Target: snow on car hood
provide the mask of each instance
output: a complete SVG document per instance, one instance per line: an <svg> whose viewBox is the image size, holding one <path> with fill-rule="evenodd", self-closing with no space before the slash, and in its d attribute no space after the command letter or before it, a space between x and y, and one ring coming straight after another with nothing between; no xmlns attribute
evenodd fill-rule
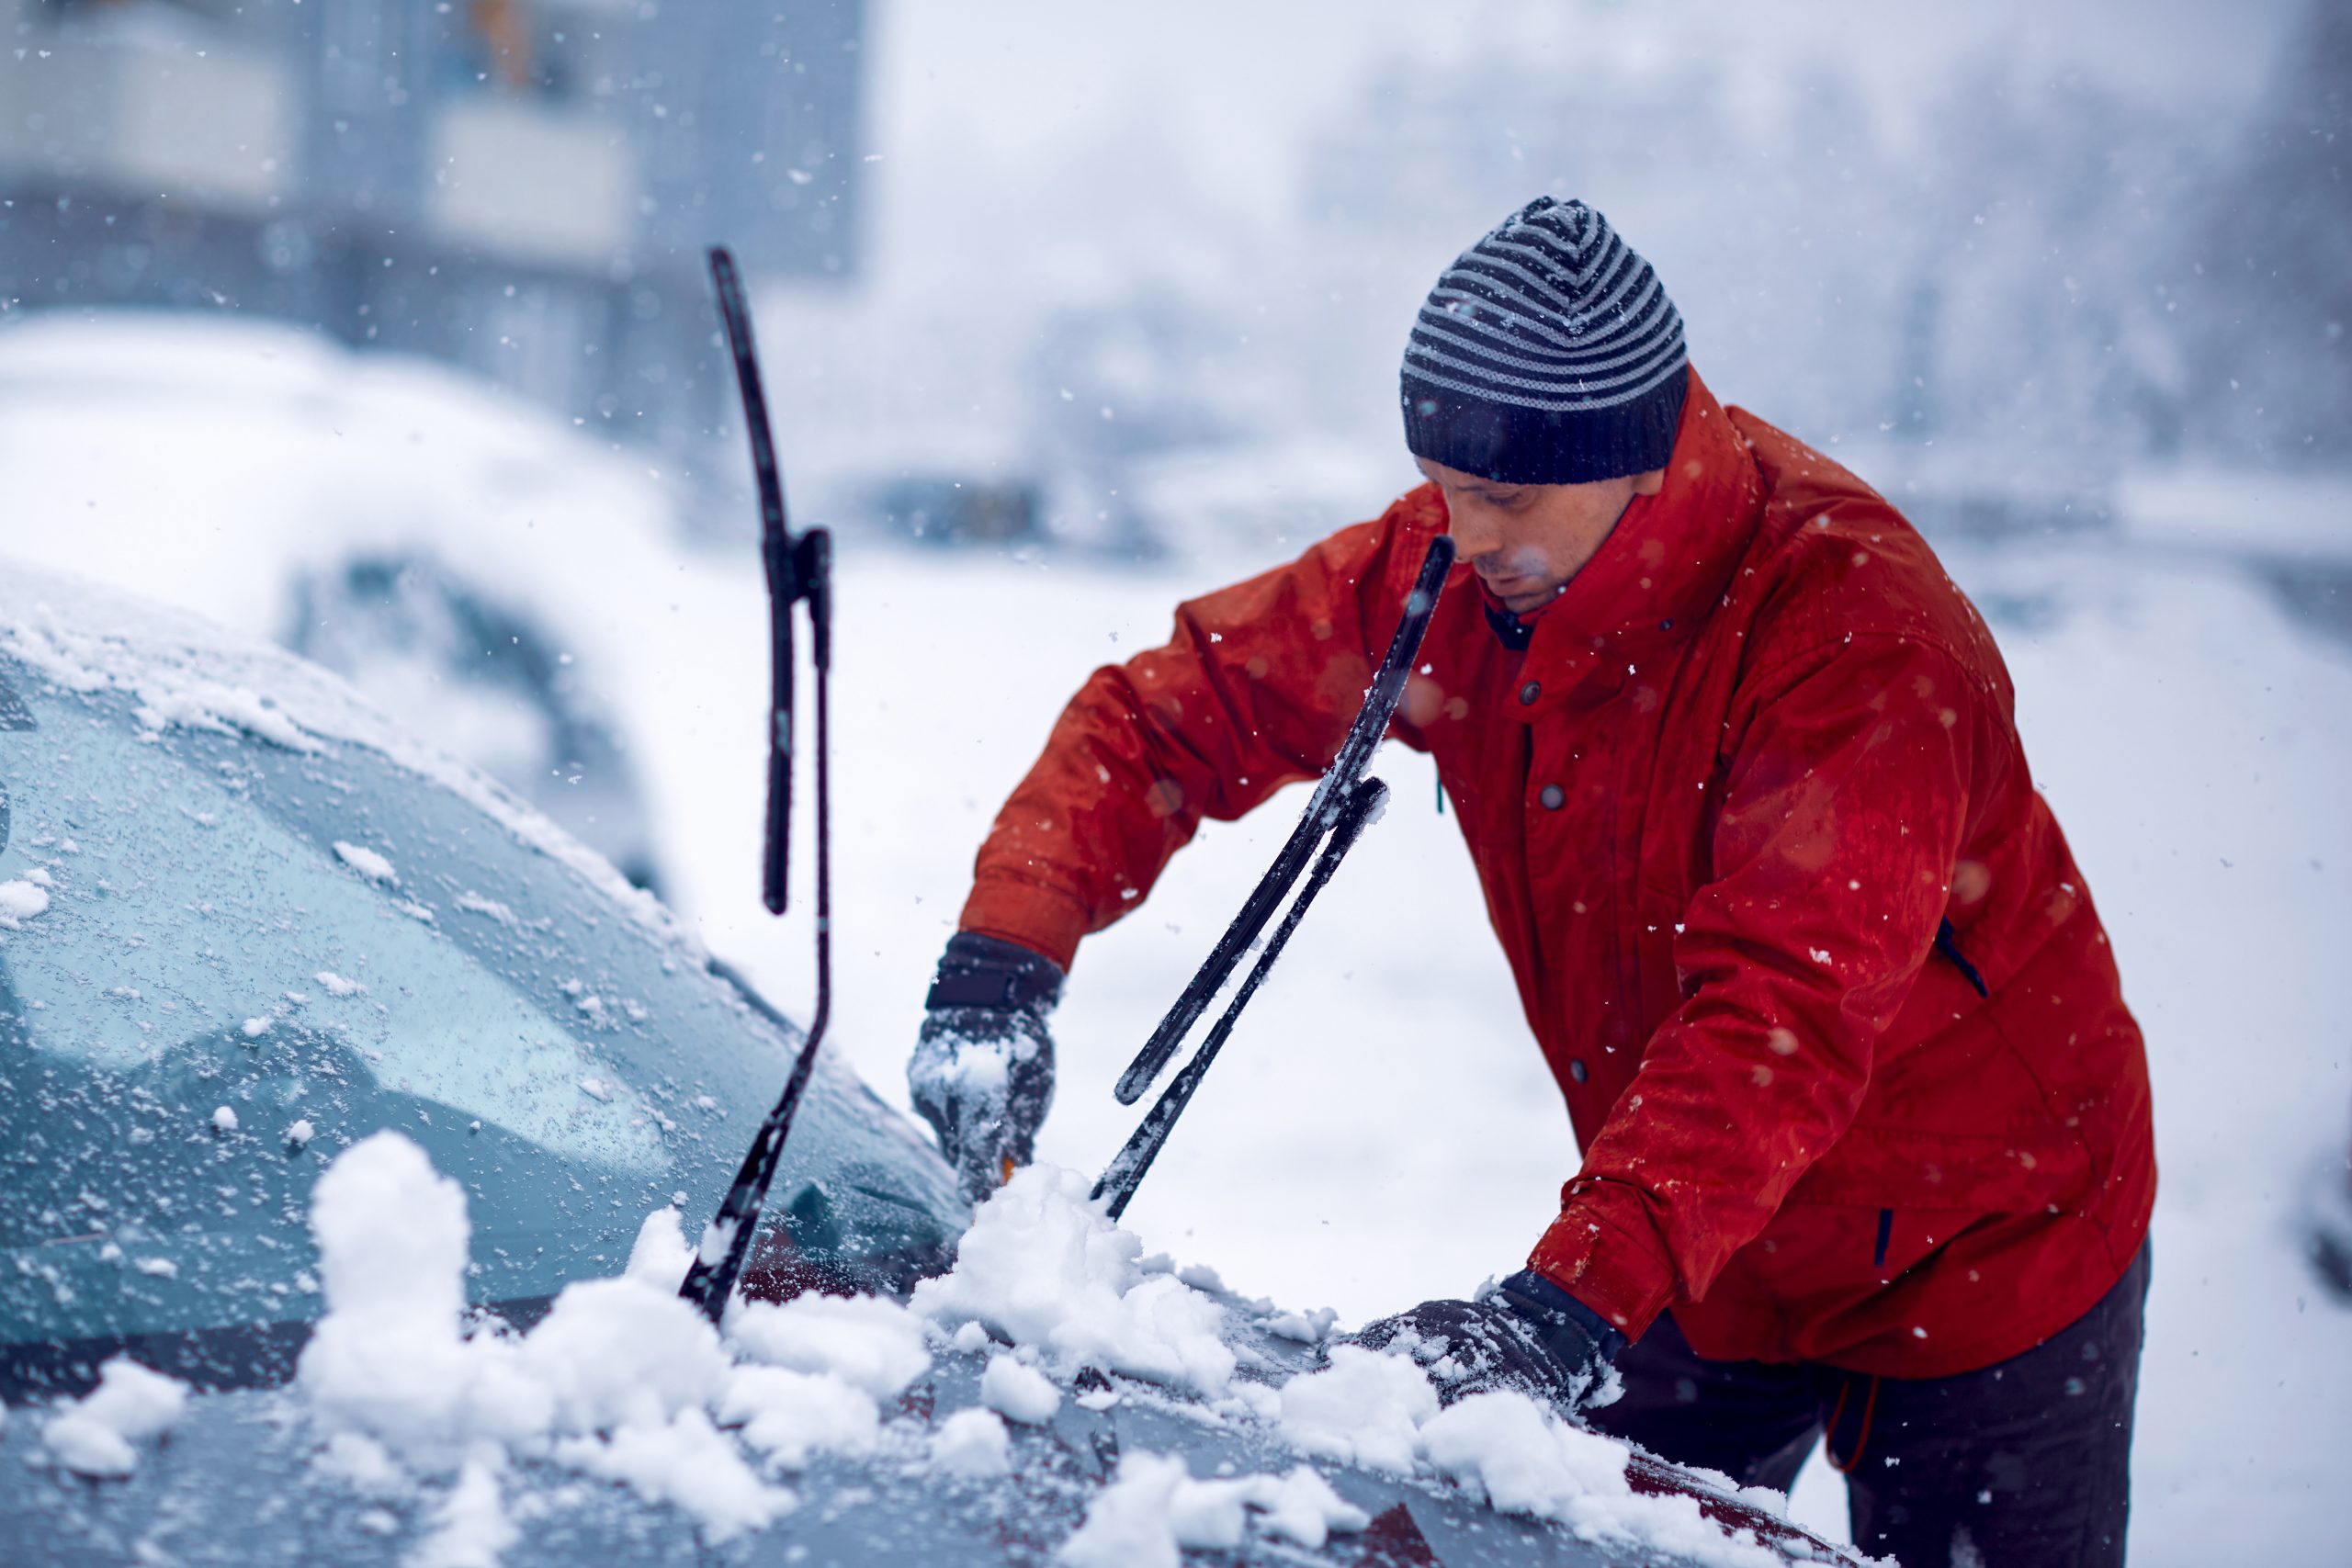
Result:
<svg viewBox="0 0 2352 1568"><path fill-rule="evenodd" d="M283 650L187 614L78 579L0 559L0 649L68 690L124 693L135 701L140 723L157 732L176 728L244 733L272 745L309 752L334 742L365 747L469 802L525 843L570 867L643 929L699 965L704 957L698 943L653 896L630 885L609 863L473 768L393 726L337 676Z"/></svg>
<svg viewBox="0 0 2352 1568"><path fill-rule="evenodd" d="M1067 1400L1098 1410L1125 1399L1159 1399L1193 1424L1255 1434L1291 1457L1253 1472L1194 1478L1182 1455L1130 1447L1055 1551L1065 1564L1175 1564L1183 1547L1234 1549L1257 1539L1312 1550L1370 1523L1313 1461L1342 1463L1458 1487L1499 1510L1565 1527L1581 1540L1713 1565L1785 1563L1750 1533L1709 1522L1692 1495L1643 1495L1628 1479L1629 1451L1518 1393L1480 1393L1442 1410L1426 1371L1408 1359L1335 1346L1326 1367L1272 1382L1242 1373L1231 1302L1194 1288L1102 1214L1076 1173L1033 1167L980 1208L951 1273L921 1286L909 1305L871 1296L734 1304L720 1332L675 1293L690 1256L673 1209L649 1215L622 1276L574 1282L527 1334L467 1323L464 1295L469 1225L466 1194L403 1135L387 1131L345 1150L319 1181L311 1213L329 1310L301 1356L293 1393L318 1484L348 1493L358 1508L401 1501L419 1536L411 1561L494 1562L562 1490L584 1477L621 1484L716 1545L777 1524L811 1502L796 1479L822 1456L844 1456L967 1485L1012 1476L1015 1430L1050 1421ZM55 1463L87 1474L124 1474L177 1415L168 1379L118 1362L98 1393L48 1417L45 1443ZM983 1358L978 1404L933 1419L927 1404L899 1398L940 1359Z"/></svg>

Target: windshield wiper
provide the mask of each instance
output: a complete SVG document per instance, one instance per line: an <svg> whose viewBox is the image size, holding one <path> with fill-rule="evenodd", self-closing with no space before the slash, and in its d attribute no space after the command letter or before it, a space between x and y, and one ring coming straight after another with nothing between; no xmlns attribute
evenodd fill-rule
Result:
<svg viewBox="0 0 2352 1568"><path fill-rule="evenodd" d="M716 1216L707 1227L679 1293L718 1325L744 1261L798 1103L804 1095L829 1020L831 1002L829 694L831 601L830 534L814 526L794 537L789 527L741 273L726 246L713 246L707 257L741 399L761 512L761 551L770 599L771 694L766 810L763 840L763 897L771 914L786 912L795 729L796 653L792 615L796 604L807 604L810 623L816 713L816 1007L808 1030L779 1099L761 1125Z"/></svg>
<svg viewBox="0 0 2352 1568"><path fill-rule="evenodd" d="M1453 538L1441 535L1430 541L1399 623L1357 716L1293 832L1199 970L1119 1080L1114 1093L1121 1104L1133 1104L1161 1071L1311 862L1314 869L1219 1021L1104 1170L1091 1192L1113 1221L1119 1218L1231 1031L1310 905L1366 825L1377 817L1387 795L1385 784L1363 776L1396 711L1456 553Z"/></svg>

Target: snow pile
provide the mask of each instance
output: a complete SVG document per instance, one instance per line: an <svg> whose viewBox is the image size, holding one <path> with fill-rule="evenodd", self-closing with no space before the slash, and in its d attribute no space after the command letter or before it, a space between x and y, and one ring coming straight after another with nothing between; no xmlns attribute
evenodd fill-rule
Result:
<svg viewBox="0 0 2352 1568"><path fill-rule="evenodd" d="M119 1356L100 1367L100 1385L87 1396L64 1407L46 1423L42 1438L51 1453L68 1469L89 1477L119 1477L130 1475L137 1466L136 1443L158 1438L177 1421L185 1409L187 1385Z"/></svg>
<svg viewBox="0 0 2352 1568"><path fill-rule="evenodd" d="M740 1427L742 1440L782 1468L798 1469L819 1451L863 1455L877 1448L882 1426L881 1401L895 1399L931 1366L921 1323L895 1302L872 1297L833 1298L810 1293L781 1304L752 1303L740 1310L729 1327L732 1346L762 1363L739 1368L718 1409L721 1421ZM682 1242L675 1269L665 1269L661 1283L669 1290L684 1272L685 1259Z"/></svg>
<svg viewBox="0 0 2352 1568"><path fill-rule="evenodd" d="M821 1455L886 1455L978 1484L1014 1473L1012 1423L1041 1425L1061 1411L1065 1380L1087 1366L1200 1391L1233 1413L1255 1408L1301 1453L1396 1472L1445 1476L1501 1509L1562 1523L1587 1539L1639 1541L1732 1568L1773 1558L1703 1520L1691 1498L1635 1495L1623 1447L1567 1424L1524 1395L1481 1393L1442 1411L1427 1372L1408 1357L1335 1346L1329 1366L1274 1391L1236 1385L1219 1303L1173 1275L1142 1269L1139 1239L1105 1221L1074 1172L1033 1167L981 1206L951 1274L919 1285L913 1303L813 1295L739 1308L724 1338L674 1292L692 1255L674 1209L648 1217L623 1275L571 1284L530 1333L467 1332L463 1313L470 1228L464 1192L403 1135L385 1131L341 1154L320 1179L311 1211L327 1308L301 1358L296 1382L324 1439L318 1467L372 1497L414 1497L419 1478L435 1483L416 1562L492 1565L520 1533L506 1497L517 1460L613 1482L687 1514L714 1545L766 1527L797 1506L782 1479ZM1367 1521L1311 1469L1194 1480L1181 1459L1132 1450L1060 1554L1069 1565L1175 1563L1183 1548L1236 1548L1255 1529L1311 1549ZM133 1463L128 1443L168 1426L183 1393L167 1379L117 1362L98 1394L51 1424L50 1445L85 1473L121 1474ZM931 1431L885 1410L930 1370L935 1338L978 1349L993 1328L1017 1346L992 1355L979 1379L980 1407L953 1413Z"/></svg>
<svg viewBox="0 0 2352 1568"><path fill-rule="evenodd" d="M767 1524L795 1505L767 1473L799 1467L820 1451L871 1449L878 1427L875 1393L901 1387L929 1363L913 1320L890 1303L808 1302L746 1313L753 1335L736 1348L799 1363L740 1362L707 1323L673 1292L688 1256L674 1211L659 1211L647 1221L624 1276L571 1284L528 1336L465 1335L461 1319L469 1230L462 1189L435 1173L419 1147L396 1133L379 1133L344 1153L320 1180L311 1209L328 1309L302 1356L297 1380L329 1442L322 1464L366 1490L398 1490L408 1473L458 1476L424 1556L492 1562L512 1533L497 1490L511 1458L543 1458L685 1509L714 1542ZM745 1445L765 1456L759 1469L745 1455Z"/></svg>
<svg viewBox="0 0 2352 1568"><path fill-rule="evenodd" d="M1138 1451L1123 1457L1115 1481L1093 1501L1080 1529L1064 1544L1057 1558L1070 1568L1177 1568L1182 1548L1232 1551L1242 1544L1253 1514L1261 1529L1312 1550L1321 1548L1333 1531L1360 1531L1369 1521L1364 1512L1342 1501L1321 1476L1304 1465L1283 1476L1261 1474L1203 1481L1193 1478L1182 1459Z"/></svg>
<svg viewBox="0 0 2352 1568"><path fill-rule="evenodd" d="M1326 1369L1296 1377L1262 1403L1281 1437L1304 1454L1405 1475L1434 1471L1504 1511L1564 1524L1584 1539L1637 1542L1728 1568L1780 1562L1750 1536L1726 1533L1702 1517L1692 1497L1637 1495L1626 1476L1627 1448L1567 1422L1523 1394L1489 1392L1442 1409L1428 1371L1408 1356L1335 1345ZM1144 1270L1139 1238L1104 1219L1079 1173L1033 1165L979 1207L950 1275L917 1286L912 1310L949 1329L977 1324L1011 1340L1064 1378L1087 1366L1192 1388L1211 1398L1236 1391L1222 1306L1175 1275ZM1311 1470L1195 1482L1179 1459L1133 1452L1060 1555L1073 1566L1176 1562L1182 1548L1234 1548L1254 1517L1265 1530L1317 1548L1330 1530L1361 1529L1365 1520ZM983 1403L1016 1420L1048 1420L1059 1406L1059 1389L1015 1356L997 1355L981 1377ZM976 1421L934 1451L941 1462L969 1461L983 1473L994 1437Z"/></svg>
<svg viewBox="0 0 2352 1568"><path fill-rule="evenodd" d="M1421 1426L1438 1415L1440 1403L1427 1374L1408 1359L1340 1344L1330 1348L1327 1369L1295 1378L1281 1389L1277 1427L1283 1437L1301 1452L1337 1461L1356 1463L1394 1474L1408 1474L1415 1469Z"/></svg>
<svg viewBox="0 0 2352 1568"><path fill-rule="evenodd" d="M1143 1245L1135 1235L1113 1225L1088 1198L1089 1181L1074 1171L1035 1165L1019 1172L978 1211L949 1276L920 1283L911 1299L913 1312L948 1326L972 1322L1040 1354L1052 1371L1066 1377L1087 1366L1218 1396L1230 1387L1237 1357L1224 1340L1225 1311L1216 1301L1168 1274L1147 1275L1138 1265Z"/></svg>
<svg viewBox="0 0 2352 1568"><path fill-rule="evenodd" d="M995 1323L1035 1348L992 1357L980 1380L985 1407L948 1416L917 1453L946 1476L984 1483L1012 1472L1007 1420L1044 1423L1060 1409L1063 1390L1024 1357L1038 1355L1222 1391L1234 1371L1216 1303L1170 1277L1140 1271L1137 1239L1111 1226L1085 1201L1083 1179L1060 1171L1027 1172L984 1209L953 1274L927 1284L927 1315L878 1298L803 1297L739 1309L724 1339L673 1292L692 1255L672 1209L649 1216L623 1276L571 1284L527 1336L465 1333L463 1289L470 1234L464 1194L406 1137L387 1131L354 1145L322 1176L311 1212L328 1309L302 1356L297 1381L326 1440L320 1467L370 1495L401 1496L418 1477L447 1478L415 1561L448 1564L492 1563L519 1533L503 1495L512 1461L530 1458L618 1483L689 1514L712 1543L765 1527L797 1505L774 1478L823 1453L873 1454L886 1440L883 1407L931 1368L932 1318ZM1172 1561L1180 1544L1238 1545L1255 1517L1266 1530L1309 1545L1363 1521L1309 1471L1193 1483L1180 1461L1136 1454L1070 1547L1073 1562Z"/></svg>
<svg viewBox="0 0 2352 1568"><path fill-rule="evenodd" d="M1405 1355L1340 1344L1331 1349L1328 1368L1294 1378L1279 1391L1278 1432L1302 1453L1399 1474L1411 1474L1422 1462L1501 1511L1560 1523L1584 1540L1629 1542L1724 1568L1766 1568L1783 1560L1745 1530L1728 1532L1704 1517L1694 1496L1638 1495L1628 1479L1626 1446L1566 1421L1526 1394L1503 1390L1475 1393L1442 1410L1427 1371Z"/></svg>
<svg viewBox="0 0 2352 1568"><path fill-rule="evenodd" d="M780 1304L754 1303L741 1308L729 1328L733 1342L761 1360L808 1373L828 1373L876 1398L895 1398L928 1369L931 1359L920 1322L896 1303L871 1296L839 1298L809 1293ZM684 1260L668 1279L672 1289L686 1269Z"/></svg>
<svg viewBox="0 0 2352 1568"><path fill-rule="evenodd" d="M1576 1521L1587 1503L1633 1495L1626 1476L1627 1450L1621 1444L1558 1419L1524 1394L1498 1391L1472 1394L1424 1423L1419 1440L1435 1468L1485 1495L1498 1510Z"/></svg>
<svg viewBox="0 0 2352 1568"><path fill-rule="evenodd" d="M1727 1530L1703 1517L1697 1498L1685 1494L1635 1494L1626 1475L1627 1450L1620 1443L1566 1422L1520 1393L1490 1392L1466 1397L1423 1426L1420 1441L1433 1466L1500 1510L1558 1521L1585 1540L1636 1541L1654 1551L1726 1568L1778 1568L1785 1560L1746 1529ZM1777 1506L1777 1495L1751 1490L1740 1495L1752 1506Z"/></svg>
<svg viewBox="0 0 2352 1568"><path fill-rule="evenodd" d="M751 1366L737 1370L718 1407L719 1420L739 1429L743 1443L762 1453L776 1467L792 1471L803 1468L820 1452L859 1454L870 1452L878 1445L881 1428L880 1410L873 1395L837 1378L773 1367Z"/></svg>

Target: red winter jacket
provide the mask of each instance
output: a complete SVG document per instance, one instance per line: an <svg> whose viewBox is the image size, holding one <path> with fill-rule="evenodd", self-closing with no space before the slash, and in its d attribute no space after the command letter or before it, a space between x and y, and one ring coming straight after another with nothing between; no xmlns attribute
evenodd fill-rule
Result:
<svg viewBox="0 0 2352 1568"><path fill-rule="evenodd" d="M1983 621L1905 521L1855 477L1757 418L1719 406L1694 374L1662 491L1634 500L1600 551L1534 622L1524 653L1502 646L1467 566L1453 570L1393 734L1437 761L1534 1032L1560 1086L1585 1156L1530 1263L1636 1337L1667 1307L1702 1356L1814 1362L1897 1377L1946 1376L2019 1353L2081 1315L2118 1280L2143 1240L2155 1183L2143 1047L2086 885L2022 756L2005 666ZM1430 537L1448 525L1441 495L1427 486L1274 570L1181 606L1170 645L1096 672L1074 699L981 849L962 925L1070 963L1079 939L1132 909L1204 815L1228 820L1328 764L1359 705Z"/></svg>

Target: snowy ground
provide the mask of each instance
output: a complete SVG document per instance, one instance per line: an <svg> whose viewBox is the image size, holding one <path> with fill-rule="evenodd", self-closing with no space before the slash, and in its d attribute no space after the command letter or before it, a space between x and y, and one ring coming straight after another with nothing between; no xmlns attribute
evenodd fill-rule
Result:
<svg viewBox="0 0 2352 1568"><path fill-rule="evenodd" d="M2154 1056L2163 1183L2136 1473L2135 1562L2318 1562L2341 1555L2335 1488L2352 1444L2352 1313L2322 1293L2297 1253L2296 1210L2352 1135L2351 836L2337 782L2352 772L2352 654L2294 628L2256 585L2193 558L2076 549L1951 560L1995 615L2016 674L2027 745L2107 916ZM275 631L274 563L353 526L389 527L404 497L437 537L474 535L528 592L548 594L636 739L679 907L791 1011L810 995L805 919L770 922L756 899L764 607L753 559L692 557L650 541L655 492L625 458L497 434L530 419L469 404L460 418L425 380L387 388L337 367L301 399L221 394L189 431L184 402L74 389L0 352L0 546ZM1129 1215L1152 1244L1217 1268L1238 1289L1362 1319L1516 1267L1577 1161L1565 1113L1527 1034L1450 818L1437 816L1427 761L1392 750L1377 765L1397 797L1300 932ZM838 1046L895 1101L932 963L952 925L984 826L1087 669L1163 637L1173 600L1273 561L1306 541L1266 539L1250 550L1133 575L1050 561L910 555L849 542L841 558L837 709ZM1210 828L1144 908L1084 950L1056 1027L1065 1070L1043 1157L1095 1168L1133 1125L1108 1087L1285 832L1302 797L1295 791L1244 825ZM1815 1470L1799 1487L1799 1517L1838 1529L1835 1482ZM168 461L123 462L180 431Z"/></svg>

